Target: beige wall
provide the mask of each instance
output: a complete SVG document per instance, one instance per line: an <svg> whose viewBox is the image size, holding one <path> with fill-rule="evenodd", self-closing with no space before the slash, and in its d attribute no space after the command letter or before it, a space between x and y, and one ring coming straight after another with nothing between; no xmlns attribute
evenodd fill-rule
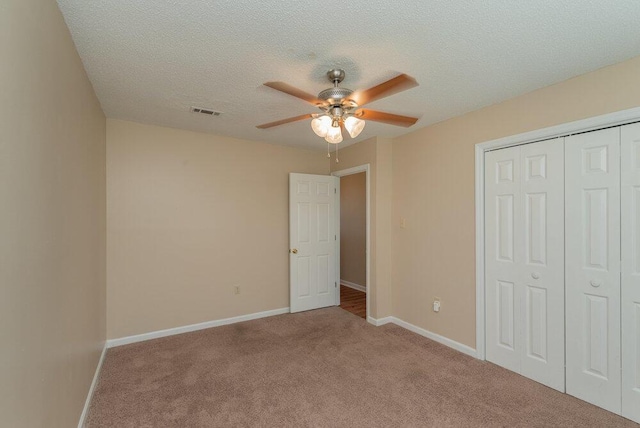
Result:
<svg viewBox="0 0 640 428"><path fill-rule="evenodd" d="M77 425L105 339L105 119L55 1L19 0L1 0L0 5L0 191L0 407L0 427L69 427Z"/></svg>
<svg viewBox="0 0 640 428"><path fill-rule="evenodd" d="M340 279L366 287L366 172L341 177L340 182Z"/></svg>
<svg viewBox="0 0 640 428"><path fill-rule="evenodd" d="M376 245L376 264L373 268L376 276L377 285L376 318L382 318L392 315L392 210L392 145L390 139L377 138L376 155L376 203L374 208L377 221L374 230Z"/></svg>
<svg viewBox="0 0 640 428"><path fill-rule="evenodd" d="M470 346L475 346L475 269L474 144L486 141L554 125L639 106L640 102L640 57L605 68L420 130L396 139L393 148L393 314L410 323ZM442 311L436 315L429 306L435 296L442 299ZM399 228L401 216L406 218L406 229Z"/></svg>
<svg viewBox="0 0 640 428"><path fill-rule="evenodd" d="M289 307L288 226L288 176L290 172L327 174L329 168L326 156L320 151L310 151L115 120L107 120L107 194L108 338L115 338L285 307ZM240 285L240 294L235 296L233 288Z"/></svg>

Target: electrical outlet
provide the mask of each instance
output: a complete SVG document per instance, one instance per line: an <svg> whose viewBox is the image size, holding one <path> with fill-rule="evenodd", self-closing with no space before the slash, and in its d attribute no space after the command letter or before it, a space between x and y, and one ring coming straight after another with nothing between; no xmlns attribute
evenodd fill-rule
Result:
<svg viewBox="0 0 640 428"><path fill-rule="evenodd" d="M405 227L406 229L406 220L405 218L401 218L400 221L400 227L404 229Z"/></svg>
<svg viewBox="0 0 640 428"><path fill-rule="evenodd" d="M441 307L441 303L439 299L440 298L435 298L433 302L433 311L435 312L439 312Z"/></svg>
<svg viewBox="0 0 640 428"><path fill-rule="evenodd" d="M233 287L234 291L234 294L238 295L239 293L240 295L240 287L236 285L236 286Z"/></svg>

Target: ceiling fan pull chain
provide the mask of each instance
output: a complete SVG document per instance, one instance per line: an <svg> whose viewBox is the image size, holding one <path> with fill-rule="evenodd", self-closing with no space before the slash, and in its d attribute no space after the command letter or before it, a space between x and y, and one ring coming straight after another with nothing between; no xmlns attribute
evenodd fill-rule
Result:
<svg viewBox="0 0 640 428"><path fill-rule="evenodd" d="M331 157L330 152L330 145L328 141L327 144L327 158L330 158Z"/></svg>
<svg viewBox="0 0 640 428"><path fill-rule="evenodd" d="M336 163L339 163L338 152L338 148L339 144L336 144Z"/></svg>

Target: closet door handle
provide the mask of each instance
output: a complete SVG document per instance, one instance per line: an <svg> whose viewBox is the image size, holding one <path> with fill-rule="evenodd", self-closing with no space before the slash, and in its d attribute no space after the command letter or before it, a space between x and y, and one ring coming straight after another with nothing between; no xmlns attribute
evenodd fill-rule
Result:
<svg viewBox="0 0 640 428"><path fill-rule="evenodd" d="M602 283L594 280L591 280L590 283L591 286L595 288L599 287L601 284Z"/></svg>
<svg viewBox="0 0 640 428"><path fill-rule="evenodd" d="M532 278L537 280L537 279L541 278L540 277L539 273L535 272L531 274L531 276Z"/></svg>

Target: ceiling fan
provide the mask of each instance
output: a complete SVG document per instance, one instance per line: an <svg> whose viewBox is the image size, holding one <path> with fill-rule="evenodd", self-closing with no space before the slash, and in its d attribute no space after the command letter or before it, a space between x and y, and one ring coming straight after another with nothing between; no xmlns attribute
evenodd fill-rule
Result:
<svg viewBox="0 0 640 428"><path fill-rule="evenodd" d="M342 128L345 128L352 138L356 138L365 126L365 120L369 120L398 126L409 127L416 123L418 118L399 115L362 108L363 105L408 89L418 86L416 80L406 74L402 74L366 90L353 91L339 86L346 76L344 70L338 69L332 69L327 72L327 77L334 86L320 92L317 97L296 88L283 82L266 82L264 85L301 99L319 108L323 113L306 114L260 125L256 128L265 129L289 123L312 118L311 125L313 130L319 137L323 137L328 143L339 144L342 140Z"/></svg>

